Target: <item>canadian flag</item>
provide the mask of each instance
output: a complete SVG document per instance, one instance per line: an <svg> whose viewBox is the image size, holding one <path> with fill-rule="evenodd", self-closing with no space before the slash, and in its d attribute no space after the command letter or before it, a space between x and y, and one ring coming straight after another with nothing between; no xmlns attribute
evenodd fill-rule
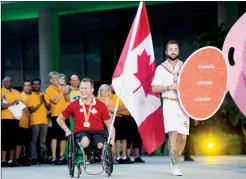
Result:
<svg viewBox="0 0 246 179"><path fill-rule="evenodd" d="M138 10L128 36L115 71L113 75L112 84L116 93L123 102L135 120L137 124L146 150L149 154L156 150L165 140L164 124L159 94L152 92L151 84L156 68L152 40L146 9L144 2L140 2Z"/></svg>

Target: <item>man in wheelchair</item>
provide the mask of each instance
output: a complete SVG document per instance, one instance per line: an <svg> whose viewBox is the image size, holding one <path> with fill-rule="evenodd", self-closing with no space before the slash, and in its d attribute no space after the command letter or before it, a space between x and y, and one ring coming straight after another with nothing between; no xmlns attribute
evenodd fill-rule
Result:
<svg viewBox="0 0 246 179"><path fill-rule="evenodd" d="M93 97L94 85L94 81L88 78L86 78L81 81L80 87L81 99L78 99L68 104L64 111L58 116L57 121L61 128L66 132L66 136L70 136L72 131L66 126L65 120L72 116L74 123L74 133L75 139L80 141L84 149L90 145L98 149L103 149L106 136L104 127L105 125L109 134L110 132L112 121L107 106L102 102L98 100ZM110 144L113 145L115 138L115 130L113 126L112 127Z"/></svg>

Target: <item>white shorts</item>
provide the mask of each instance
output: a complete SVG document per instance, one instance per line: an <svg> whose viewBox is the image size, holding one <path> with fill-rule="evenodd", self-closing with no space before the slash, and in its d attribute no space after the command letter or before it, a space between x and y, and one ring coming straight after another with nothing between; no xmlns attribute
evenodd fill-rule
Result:
<svg viewBox="0 0 246 179"><path fill-rule="evenodd" d="M185 114L180 105L179 102L167 100L163 99L163 111L164 121L165 133L176 131L177 133L185 135L189 135L190 120L188 115Z"/></svg>

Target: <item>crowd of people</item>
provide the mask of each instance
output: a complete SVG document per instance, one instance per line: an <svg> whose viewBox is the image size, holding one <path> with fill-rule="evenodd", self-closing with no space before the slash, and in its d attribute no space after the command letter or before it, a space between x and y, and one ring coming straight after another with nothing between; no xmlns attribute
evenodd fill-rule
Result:
<svg viewBox="0 0 246 179"><path fill-rule="evenodd" d="M80 99L80 78L76 75L72 75L70 79L69 85L65 75L57 72L50 72L48 76L50 84L44 91L41 91L41 79L35 79L24 81L22 93L12 87L12 78L6 77L2 80L1 99L2 142L2 167L25 166L44 164L62 165L67 163L65 155L67 137L62 129L57 122L57 117L65 110L67 105L76 100ZM129 112L126 108L121 100L119 100L114 126L116 133L115 139L113 147L114 163L119 164L144 163L141 157L140 157L142 142L137 125ZM111 85L104 84L100 86L97 94L94 94L94 98L101 101L107 106L111 116L114 112L118 96L115 94ZM25 107L21 116L15 115L16 111L12 110L12 106L21 106L22 103ZM71 117L65 121L67 126L73 131L73 119ZM87 162L94 162L88 156ZM134 160L129 156L134 155Z"/></svg>
<svg viewBox="0 0 246 179"><path fill-rule="evenodd" d="M50 72L48 76L50 84L44 92L41 92L41 79L35 79L31 81L25 81L23 87L23 93L11 88L12 81L10 77L3 78L3 86L1 90L2 139L2 166L36 165L41 163L62 164L67 164L66 160L64 156L66 146L67 138L73 130L72 127L74 126L75 137L80 141L83 147L89 146L92 138L92 141L97 149L102 149L104 142L101 135L95 134L93 130L102 131L106 128L109 132L110 126L114 125L110 139L112 145L114 162L120 164L145 163L140 156L142 143L137 124L120 98L116 109L118 97L114 92L112 86L105 84L101 85L97 94L93 94L94 90L94 84L93 80L86 78L81 81L76 75L72 75L70 79L70 85L67 84L66 75L55 72ZM173 175L178 176L183 175L179 168L179 159L183 152L186 146L185 156L184 161L194 161L190 156L189 148L190 144L189 136L191 123L189 116L183 111L180 105L177 93L179 87L177 83L178 76L183 66L183 62L179 60L179 44L175 41L168 41L165 51L167 58L164 62L157 67L155 73L151 86L154 93L161 93L165 131L167 137L169 156L171 160L171 170ZM16 115L12 108L18 105L24 109L23 115ZM114 111L116 115L114 123L112 123L112 118ZM87 162L92 162L90 157L86 156ZM134 162L130 157L133 152L134 156ZM198 124L195 120L194 127ZM164 143L161 148L164 149Z"/></svg>

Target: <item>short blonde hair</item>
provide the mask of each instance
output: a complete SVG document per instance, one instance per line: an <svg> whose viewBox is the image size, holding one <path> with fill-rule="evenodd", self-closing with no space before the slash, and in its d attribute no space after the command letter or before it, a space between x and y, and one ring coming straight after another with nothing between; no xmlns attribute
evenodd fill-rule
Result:
<svg viewBox="0 0 246 179"><path fill-rule="evenodd" d="M98 90L97 97L100 101L101 97L101 92L102 88L107 88L109 91L109 96L107 97L111 98L112 96L112 94L110 86L106 84L102 84L99 88Z"/></svg>

